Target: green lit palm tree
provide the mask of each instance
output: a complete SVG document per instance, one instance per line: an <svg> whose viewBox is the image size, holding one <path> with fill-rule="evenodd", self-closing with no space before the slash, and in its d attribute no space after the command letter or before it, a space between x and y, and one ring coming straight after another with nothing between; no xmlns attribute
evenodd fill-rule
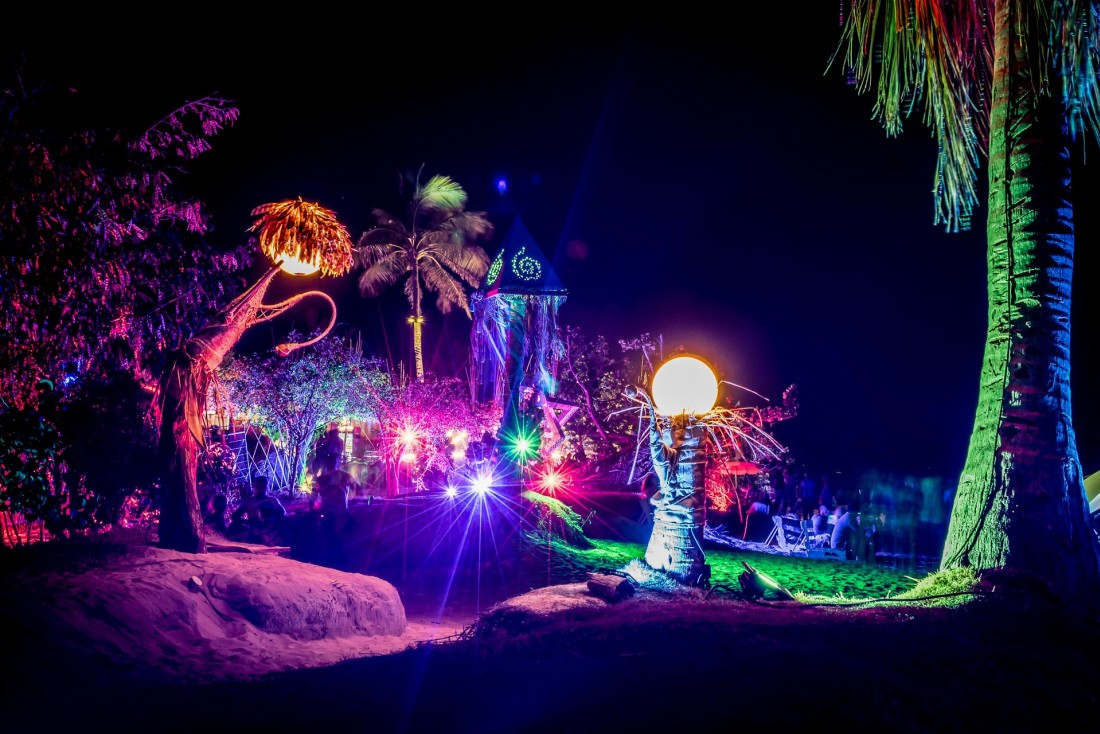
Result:
<svg viewBox="0 0 1100 734"><path fill-rule="evenodd" d="M842 34L845 67L860 91L877 90L875 114L891 136L900 133L903 118L924 101L924 120L933 130L940 146L935 178L936 220L952 232L966 226L977 201L977 175L984 158L988 166L987 224L988 324L977 411L965 464L956 494L940 568L1009 569L1042 578L1066 601L1100 608L1100 555L1088 521L1087 502L1072 420L1070 381L1070 323L1074 238L1069 145L1085 130L1097 135L1100 106L1100 4L1095 0L853 0Z"/></svg>
<svg viewBox="0 0 1100 734"><path fill-rule="evenodd" d="M489 266L489 254L476 242L490 237L494 229L484 213L465 211L467 195L461 186L447 176L434 176L421 186L418 172L408 210L408 221L404 222L381 209L371 210L377 225L362 234L358 243L359 260L365 269L357 282L363 296L376 296L405 277L404 291L412 310L413 344L417 380L423 380L422 330L423 320L422 301L425 290L436 293L436 305L444 315L457 306L470 316L466 286L473 288L479 285Z"/></svg>

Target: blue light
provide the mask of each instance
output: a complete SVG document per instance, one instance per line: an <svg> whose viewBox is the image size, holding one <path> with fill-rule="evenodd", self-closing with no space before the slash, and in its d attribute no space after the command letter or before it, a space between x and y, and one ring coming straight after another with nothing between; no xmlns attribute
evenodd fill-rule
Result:
<svg viewBox="0 0 1100 734"><path fill-rule="evenodd" d="M487 493L491 488L491 476L487 475L481 475L473 480L472 486L473 490L481 494Z"/></svg>
<svg viewBox="0 0 1100 734"><path fill-rule="evenodd" d="M502 195L506 193L508 186L506 179L501 178L497 180L496 186L500 195Z"/></svg>

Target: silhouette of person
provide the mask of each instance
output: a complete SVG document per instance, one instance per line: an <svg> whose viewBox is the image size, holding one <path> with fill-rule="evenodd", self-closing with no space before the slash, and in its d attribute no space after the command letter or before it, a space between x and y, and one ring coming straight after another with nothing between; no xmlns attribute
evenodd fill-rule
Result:
<svg viewBox="0 0 1100 734"><path fill-rule="evenodd" d="M224 534L228 531L228 511L227 513L228 501L226 495L220 492L213 495L208 504L208 510L204 518L204 524L214 530Z"/></svg>
<svg viewBox="0 0 1100 734"><path fill-rule="evenodd" d="M314 451L315 455L312 467L315 478L324 474L341 468L344 450L344 443L337 424L333 423L329 425L327 432L317 441Z"/></svg>
<svg viewBox="0 0 1100 734"><path fill-rule="evenodd" d="M269 537L286 514L286 511L279 499L268 494L268 478L263 476L253 478L253 494L242 502L233 513L228 532L229 536L242 537L259 542L267 542Z"/></svg>
<svg viewBox="0 0 1100 734"><path fill-rule="evenodd" d="M316 482L317 491L320 501L320 526L325 555L332 566L340 567L344 560L344 536L349 526L350 515L348 501L356 486L355 480L348 472L341 470L334 470L321 475Z"/></svg>

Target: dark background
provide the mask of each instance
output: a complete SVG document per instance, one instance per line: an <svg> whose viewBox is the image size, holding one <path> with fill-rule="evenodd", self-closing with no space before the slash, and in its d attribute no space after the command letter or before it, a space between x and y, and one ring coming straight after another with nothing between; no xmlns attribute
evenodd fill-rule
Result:
<svg viewBox="0 0 1100 734"><path fill-rule="evenodd" d="M953 482L962 467L975 408L985 325L984 200L970 232L949 234L933 224L934 140L918 116L893 140L871 118L872 96L858 96L839 68L826 69L840 32L836 4L820 3L787 17L759 18L735 9L731 19L650 17L639 12L600 22L542 9L480 17L355 16L320 5L229 21L196 7L146 21L118 14L22 19L18 10L2 33L9 71L21 57L30 76L75 86L107 125L142 130L187 100L215 93L237 101L242 117L191 169L186 181L211 208L215 240L243 241L255 205L301 196L335 210L355 239L372 224L372 207L404 213L396 181L404 170L449 175L468 191L470 209L487 211L497 231L485 248L493 255L518 213L570 291L560 319L611 339L661 334L667 351L682 346L713 361L722 378L778 401L785 386L798 384L802 412L777 428L777 435L811 471L856 474L864 469L941 474ZM1077 239L1073 333L1074 417L1085 474L1100 470L1100 422L1094 363L1098 223L1093 208L1096 164L1075 169ZM399 285L378 300L358 297L357 270L342 278L309 279L339 300L339 321L362 334L365 349L395 364L411 365L407 307ZM442 317L429 297L424 341L430 370L465 375L470 321L461 313ZM279 320L256 328L241 347L267 350L289 330L327 321L323 308L303 304ZM763 404L761 397L727 385L725 394L746 404ZM303 286L281 275L269 300Z"/></svg>

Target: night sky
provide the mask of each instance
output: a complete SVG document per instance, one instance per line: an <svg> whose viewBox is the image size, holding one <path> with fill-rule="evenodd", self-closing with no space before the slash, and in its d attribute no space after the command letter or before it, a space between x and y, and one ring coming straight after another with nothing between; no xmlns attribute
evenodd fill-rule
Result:
<svg viewBox="0 0 1100 734"><path fill-rule="evenodd" d="M404 213L396 182L403 170L448 175L467 189L470 209L487 211L497 230L486 248L493 255L518 214L571 291L560 319L611 339L661 334L667 351L681 346L714 362L722 378L778 401L785 386L798 384L802 412L777 428L777 435L810 471L855 474L864 469L941 474L953 482L962 467L975 407L985 325L984 201L970 232L949 234L933 224L934 140L916 115L900 138L890 139L871 117L873 97L857 95L838 68L825 72L839 35L836 3L821 3L789 19L634 18L598 22L567 17L423 18L325 16L316 8L231 27L201 16L135 27L133 20L80 35L34 33L14 22L3 32L6 60L24 52L29 76L75 86L109 125L141 130L187 100L215 93L237 101L242 117L190 171L184 182L211 206L218 241L240 241L258 204L301 196L335 210L355 239L372 224L371 208ZM1075 170L1077 249L1073 332L1075 425L1085 474L1100 470L1100 397L1094 381L1097 331L1095 283L1100 222L1091 208L1098 178L1095 164ZM379 300L358 297L355 272L342 278L310 280L340 301L339 321L362 331L365 348L388 360L409 362L408 308L398 286ZM443 375L464 369L470 323L462 313L441 317L429 299L425 337L428 366ZM248 335L248 346L268 349L290 328L328 319L322 311L302 307ZM764 404L753 393L726 386L724 393L745 404Z"/></svg>

